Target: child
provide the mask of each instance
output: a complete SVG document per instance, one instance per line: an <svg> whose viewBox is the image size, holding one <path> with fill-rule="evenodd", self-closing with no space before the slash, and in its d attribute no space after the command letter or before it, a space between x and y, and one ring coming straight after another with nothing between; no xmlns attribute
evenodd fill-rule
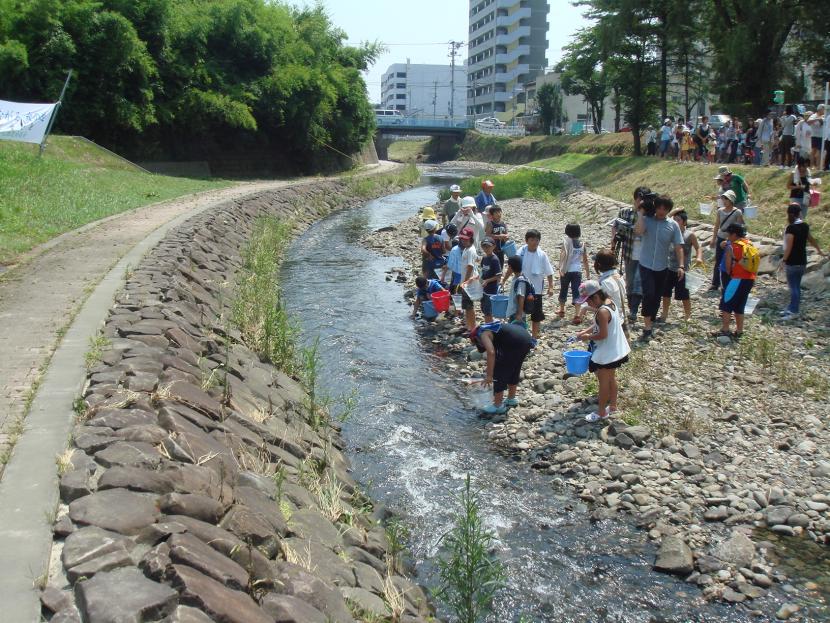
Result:
<svg viewBox="0 0 830 623"><path fill-rule="evenodd" d="M668 253L668 270L662 295L662 313L658 321L663 323L667 321L672 293L676 301L681 301L684 309L684 319L688 322L691 316L691 306L690 293L686 285L686 276L691 264L691 248L695 250L696 254L695 265L703 265L703 250L694 233L687 229L688 216L685 210L680 210L672 215L679 226L683 236L684 252L684 272L683 277L679 279L679 264L673 248Z"/></svg>
<svg viewBox="0 0 830 623"><path fill-rule="evenodd" d="M694 143L691 136L690 130L687 128L683 130L681 145L681 161L686 162L691 162L694 149Z"/></svg>
<svg viewBox="0 0 830 623"><path fill-rule="evenodd" d="M464 313L465 323L468 331L472 331L476 325L474 304L467 294L463 286L479 278L477 267L478 265L478 257L474 243L474 232L470 227L464 227L459 234L459 243L462 248L461 266L462 276L461 287L462 295L462 309Z"/></svg>
<svg viewBox="0 0 830 623"><path fill-rule="evenodd" d="M541 233L535 229L529 229L525 235L525 243L516 254L522 258L522 274L532 285L535 294L531 314L531 332L534 340L538 340L540 335L540 324L545 318L543 310L543 301L544 281L547 280L548 286L548 296L553 296L553 268L547 255L539 246L541 239Z"/></svg>
<svg viewBox="0 0 830 623"><path fill-rule="evenodd" d="M447 257L447 262L446 267L451 273L450 288L451 294L456 294L460 286L462 274L462 266L461 261L464 248L460 243L457 237L453 241L453 245Z"/></svg>
<svg viewBox="0 0 830 623"><path fill-rule="evenodd" d="M489 219L485 227L485 234L495 241L495 248L494 253L498 258L501 266L505 265L505 260L502 248L503 244L508 240L508 232L506 224L502 220L502 210L498 205L494 205L488 208Z"/></svg>
<svg viewBox="0 0 830 623"><path fill-rule="evenodd" d="M707 163L711 164L715 162L717 153L717 140L716 136L714 132L710 132L707 143L708 158Z"/></svg>
<svg viewBox="0 0 830 623"><path fill-rule="evenodd" d="M733 223L726 228L728 240L724 242L726 272L730 277L730 281L739 280L740 282L731 294L732 287L727 286L722 292L719 307L721 312L722 328L714 337L727 336L737 340L743 336L744 316L744 311L747 300L756 278L759 258L757 250L746 237L746 229L743 224ZM734 314L736 329L735 333L730 333L730 321Z"/></svg>
<svg viewBox="0 0 830 623"><path fill-rule="evenodd" d="M441 237L435 234L437 227L437 222L433 220L424 222L423 227L427 233L427 236L423 238L421 246L422 262L422 276L429 278L434 278L436 269L443 267L445 262L443 253L444 247Z"/></svg>
<svg viewBox="0 0 830 623"><path fill-rule="evenodd" d="M495 243L492 238L487 237L482 241L481 245L484 256L481 261L481 282L484 289L484 295L481 300L481 310L484 316L486 324L493 321L492 306L491 296L497 294L502 273L501 264L494 253Z"/></svg>
<svg viewBox="0 0 830 623"><path fill-rule="evenodd" d="M509 270L508 273L513 275L513 279L510 286L509 291L511 293L507 311L508 320L512 324L518 324L526 328L527 324L524 318L525 314L525 309L532 306L535 295L533 288L529 281L522 274L522 258L518 256L511 256L507 261Z"/></svg>
<svg viewBox="0 0 830 623"><path fill-rule="evenodd" d="M427 279L422 276L418 276L415 281L416 287L416 297L413 305L412 318L415 318L422 302L430 299L432 294L436 292L446 290L437 279Z"/></svg>
<svg viewBox="0 0 830 623"><path fill-rule="evenodd" d="M617 410L618 388L615 376L618 368L627 361L631 350L622 328L621 313L597 281L591 280L581 283L579 303L586 303L591 309L596 310L594 325L578 333L577 338L583 341L592 341L594 345L588 370L596 374L599 386L599 402L597 411L585 416L586 421L593 422L604 420Z"/></svg>
<svg viewBox="0 0 830 623"><path fill-rule="evenodd" d="M595 256L594 268L598 275L598 280L602 289L612 301L621 314L623 321L623 331L628 338L628 329L626 309L627 292L625 282L617 269L617 262L614 253L609 249L601 249Z"/></svg>
<svg viewBox="0 0 830 623"><path fill-rule="evenodd" d="M560 281L559 308L557 315L562 319L565 314L565 307L569 286L572 293L572 302L574 306L574 316L571 321L575 325L581 324L583 317L581 311L583 307L575 302L579 296L579 286L582 281L582 270L584 270L586 277L590 277L586 245L580 241L581 229L578 224L568 224L565 228L558 269Z"/></svg>

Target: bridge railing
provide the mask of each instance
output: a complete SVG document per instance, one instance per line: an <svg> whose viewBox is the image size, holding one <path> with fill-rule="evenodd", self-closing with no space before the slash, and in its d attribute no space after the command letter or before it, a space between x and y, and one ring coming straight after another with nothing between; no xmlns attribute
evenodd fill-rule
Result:
<svg viewBox="0 0 830 623"><path fill-rule="evenodd" d="M448 116L441 116L391 117L376 117L376 123L378 128L437 128L460 129L468 129L473 127L473 121L463 117L456 117L452 118Z"/></svg>

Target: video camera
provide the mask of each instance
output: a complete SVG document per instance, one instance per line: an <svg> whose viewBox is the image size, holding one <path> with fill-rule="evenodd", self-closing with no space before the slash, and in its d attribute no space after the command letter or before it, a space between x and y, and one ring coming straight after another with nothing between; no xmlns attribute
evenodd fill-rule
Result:
<svg viewBox="0 0 830 623"><path fill-rule="evenodd" d="M643 209L646 216L654 217L656 209L655 202L658 195L650 190L644 190L638 194L641 201L641 206Z"/></svg>

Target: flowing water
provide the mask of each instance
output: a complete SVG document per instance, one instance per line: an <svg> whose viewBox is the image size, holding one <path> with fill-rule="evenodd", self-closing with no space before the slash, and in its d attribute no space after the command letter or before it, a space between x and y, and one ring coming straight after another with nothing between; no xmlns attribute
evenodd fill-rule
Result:
<svg viewBox="0 0 830 623"><path fill-rule="evenodd" d="M283 266L282 282L286 304L297 315L307 340L319 334L323 384L331 395L357 394L357 408L342 430L356 475L373 497L398 513L410 529L410 545L421 583L434 587L438 581L434 561L438 539L452 524L456 498L468 472L480 491L486 523L498 536L498 554L508 570L507 587L498 595L491 621L630 622L661 621L739 622L753 620L743 607L704 603L697 588L651 570L655 549L627 517L592 524L589 510L572 494L521 464L495 453L484 437L484 426L465 401L465 390L456 378L448 377L442 363L417 334L403 298L403 285L385 279L388 269L403 266L400 259L382 257L359 246L360 238L375 229L400 222L436 200L438 189L456 181L461 172L446 171L446 177L425 178L419 187L371 202L356 210L338 213L315 224L292 245ZM769 596L752 604L767 614L775 611L777 604Z"/></svg>

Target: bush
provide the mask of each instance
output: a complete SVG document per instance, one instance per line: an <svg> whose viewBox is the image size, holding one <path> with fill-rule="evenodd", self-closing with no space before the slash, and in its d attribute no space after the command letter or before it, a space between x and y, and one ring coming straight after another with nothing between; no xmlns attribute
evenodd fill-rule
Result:
<svg viewBox="0 0 830 623"><path fill-rule="evenodd" d="M462 195L477 195L481 188L481 184L484 179L490 179L495 185L493 193L500 201L515 198L546 198L557 195L563 186L558 174L548 171L541 171L530 169L519 169L506 174L484 177L478 177L465 180L461 183ZM448 189L443 189L440 194L441 201L449 199L450 194Z"/></svg>

